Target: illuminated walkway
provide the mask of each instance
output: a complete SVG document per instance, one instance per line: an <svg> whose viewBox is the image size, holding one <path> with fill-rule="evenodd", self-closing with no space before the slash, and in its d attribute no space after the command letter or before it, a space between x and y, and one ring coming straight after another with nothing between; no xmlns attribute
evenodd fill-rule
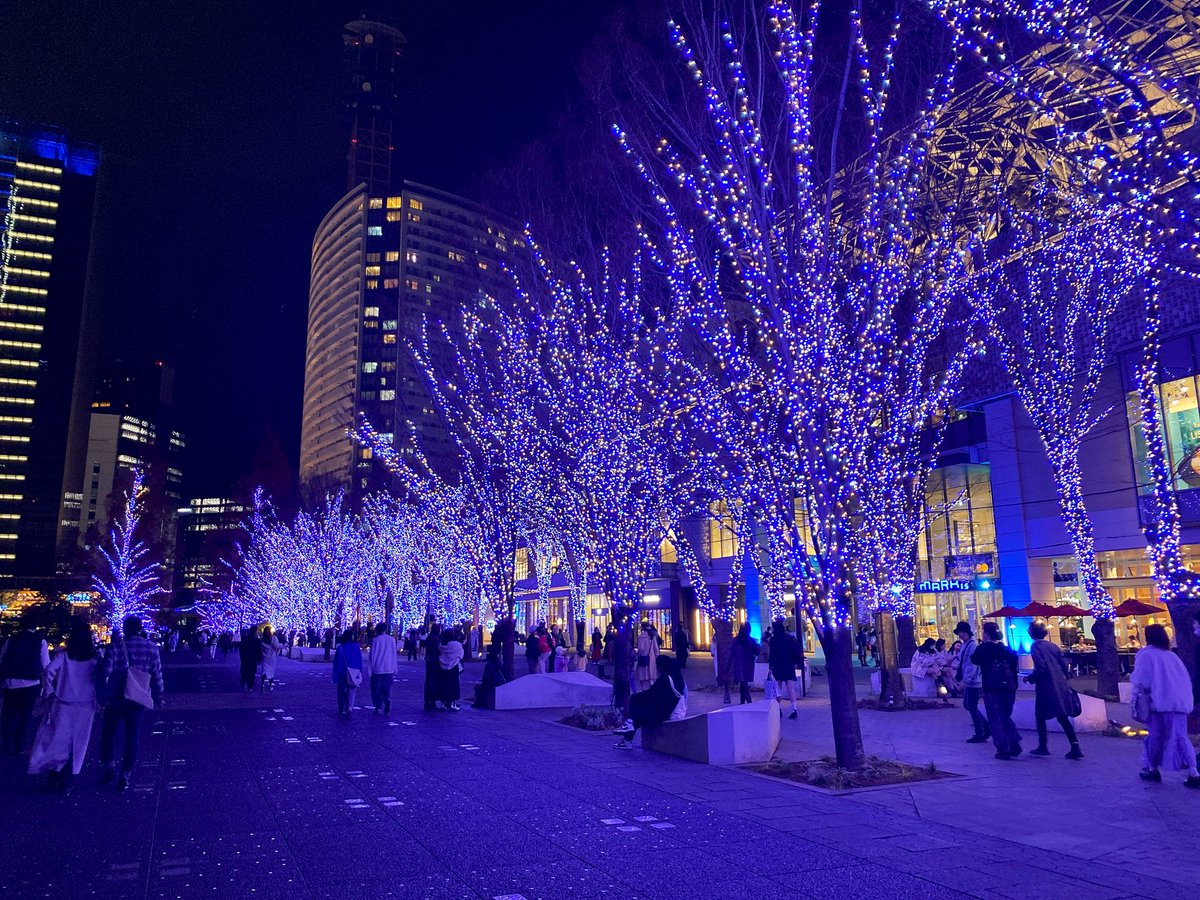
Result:
<svg viewBox="0 0 1200 900"><path fill-rule="evenodd" d="M835 797L738 772L612 748L612 737L578 732L531 713L420 713L420 668L402 666L390 721L361 709L348 724L337 719L327 665L280 662L280 689L268 695L239 693L234 661L199 664L182 652L167 669L171 708L147 719L142 763L131 790L121 794L96 788L94 754L75 792L65 797L38 794L10 757L0 767L0 883L5 897L320 897L731 898L884 897L1195 898L1195 811L1200 801L1172 783L1150 798L1124 761L1134 750L1116 739L1094 737L1086 774L1057 759L1013 767L1011 776L980 768L955 781ZM899 746L920 738L931 751L912 762L926 761L963 736L952 711L864 717L869 744L878 750L891 730ZM1112 808L1127 818L1122 840L1140 853L1086 854L1093 831L1109 841L1110 812L1092 805L1093 783L1107 779ZM1173 844L1130 817L1139 804L1183 804ZM805 752L801 728L817 737L829 713L814 703L785 728L785 752ZM1027 816L1023 797L1046 800Z"/></svg>

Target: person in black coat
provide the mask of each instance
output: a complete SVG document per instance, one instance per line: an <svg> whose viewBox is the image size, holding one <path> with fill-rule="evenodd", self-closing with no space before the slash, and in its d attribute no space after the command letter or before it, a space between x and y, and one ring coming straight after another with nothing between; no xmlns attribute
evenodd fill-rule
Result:
<svg viewBox="0 0 1200 900"><path fill-rule="evenodd" d="M630 717L621 730L615 732L621 739L615 747L628 750L632 745L632 740L639 728L654 727L674 718L681 718L687 714L687 691L682 673L673 659L668 656L659 656L657 660L657 678L648 689L633 694L629 699Z"/></svg>
<svg viewBox="0 0 1200 900"><path fill-rule="evenodd" d="M982 674L982 695L996 751L996 759L1012 760L1022 753L1020 737L1012 718L1017 688L1018 670L1018 659L1015 652L1002 643L1000 628L995 622L990 621L983 624L983 641L972 654L971 661L980 667Z"/></svg>
<svg viewBox="0 0 1200 900"><path fill-rule="evenodd" d="M262 658L262 646L256 634L256 629L248 628L244 630L239 646L240 672L241 685L247 690L254 690L258 665Z"/></svg>
<svg viewBox="0 0 1200 900"><path fill-rule="evenodd" d="M440 663L441 635L441 626L434 622L430 626L428 635L424 641L425 674L424 689L424 711L431 711L438 708L441 700L442 674Z"/></svg>

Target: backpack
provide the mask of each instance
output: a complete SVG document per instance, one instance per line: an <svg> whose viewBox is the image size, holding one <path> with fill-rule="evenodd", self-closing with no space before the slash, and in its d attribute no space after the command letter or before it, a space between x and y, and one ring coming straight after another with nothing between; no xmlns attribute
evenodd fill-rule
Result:
<svg viewBox="0 0 1200 900"><path fill-rule="evenodd" d="M1005 647L1002 654L991 666L990 689L995 692L1015 692L1018 688L1016 677L1014 654Z"/></svg>

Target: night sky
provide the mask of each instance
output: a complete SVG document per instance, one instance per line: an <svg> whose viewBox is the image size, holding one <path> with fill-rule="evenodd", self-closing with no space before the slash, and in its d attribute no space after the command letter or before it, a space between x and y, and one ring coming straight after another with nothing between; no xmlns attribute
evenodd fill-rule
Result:
<svg viewBox="0 0 1200 900"><path fill-rule="evenodd" d="M345 188L344 144L339 119L341 26L361 13L361 4L316 0L259 3L253 0L0 0L0 116L64 126L76 138L103 146L102 208L99 214L103 328L99 359L162 360L177 368L176 400L189 436L188 493L223 491L245 470L268 429L276 430L293 465L298 455L310 244L316 224ZM617 0L524 0L518 3L457 0L409 1L375 6L407 35L397 143L401 176L452 191L479 195L490 171L501 171L578 103L577 58L609 21Z"/></svg>

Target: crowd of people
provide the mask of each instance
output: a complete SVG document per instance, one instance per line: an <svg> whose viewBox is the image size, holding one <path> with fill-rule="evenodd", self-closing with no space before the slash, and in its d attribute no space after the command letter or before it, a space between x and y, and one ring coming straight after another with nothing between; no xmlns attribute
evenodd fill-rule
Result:
<svg viewBox="0 0 1200 900"><path fill-rule="evenodd" d="M46 776L49 789L65 790L82 769L97 710L102 711L100 730L101 782L128 788L138 755L142 714L164 703L160 643L149 638L139 617L125 618L107 645L98 646L86 621L73 619L62 650L52 655L45 639L26 621L0 645L0 753L30 752L29 774ZM1021 679L1033 686L1037 744L1030 755L1050 756L1048 723L1055 721L1068 743L1067 760L1084 759L1072 720L1081 709L1066 660L1042 621L1036 620L1029 626L1031 668L1024 672L996 622L985 622L979 640L967 621L956 624L953 644L931 638L924 641L912 657L912 675L934 680L947 695L960 695L973 729L968 744L993 744L997 760L1013 760L1023 754L1022 739L1012 717ZM464 660L474 657L483 641L479 627L430 622L404 631L400 644L389 625L353 623L333 639L313 632L279 635L268 624L232 635L194 637L186 643L201 655L227 637L239 660L242 688L274 691L278 656L291 644L327 645L339 717L351 717L359 688L367 684L374 713L388 716L400 653L425 666L423 700L425 711L459 711ZM1185 786L1200 789L1196 753L1187 735L1187 717L1193 708L1193 683L1162 625L1145 628L1146 645L1136 655L1132 677L1134 718L1146 727L1141 778L1161 782L1163 769L1186 771ZM618 747L628 747L637 730L687 715L688 691L684 676L692 642L682 626L672 630L673 656L663 653L663 641L652 621L642 621L629 637L628 661L633 689ZM756 664L766 664L765 695L791 704L790 718L797 718L798 671L803 678L805 663L801 644L778 619L758 642L745 624L734 637L724 703L732 702L730 686L737 683L740 703L750 703ZM595 666L600 674L617 659L618 630L594 628L588 643L579 622L573 647L565 628L541 625L518 637L531 674ZM506 682L499 640L490 642L480 684L490 691ZM861 630L860 648L872 649L870 631ZM169 650L180 647L169 632L160 642ZM37 720L32 746L26 743Z"/></svg>

